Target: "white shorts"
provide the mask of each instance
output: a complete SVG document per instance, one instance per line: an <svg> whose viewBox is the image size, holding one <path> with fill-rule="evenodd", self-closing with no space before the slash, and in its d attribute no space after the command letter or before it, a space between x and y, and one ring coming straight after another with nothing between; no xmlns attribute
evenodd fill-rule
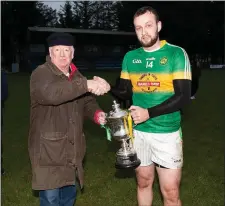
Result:
<svg viewBox="0 0 225 206"><path fill-rule="evenodd" d="M182 138L181 129L177 131L170 133L150 133L134 130L134 149L136 150L138 158L142 161L140 166L148 166L154 163L155 163L161 166L172 169L181 168L183 165L183 155Z"/></svg>

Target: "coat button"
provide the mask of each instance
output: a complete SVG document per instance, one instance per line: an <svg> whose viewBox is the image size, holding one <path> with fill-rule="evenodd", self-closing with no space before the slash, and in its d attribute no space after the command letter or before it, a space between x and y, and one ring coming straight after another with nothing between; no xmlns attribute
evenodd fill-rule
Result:
<svg viewBox="0 0 225 206"><path fill-rule="evenodd" d="M68 162L67 160L68 164L72 166L73 165L72 160L68 160Z"/></svg>
<svg viewBox="0 0 225 206"><path fill-rule="evenodd" d="M70 140L69 142L73 145L74 145L74 141Z"/></svg>

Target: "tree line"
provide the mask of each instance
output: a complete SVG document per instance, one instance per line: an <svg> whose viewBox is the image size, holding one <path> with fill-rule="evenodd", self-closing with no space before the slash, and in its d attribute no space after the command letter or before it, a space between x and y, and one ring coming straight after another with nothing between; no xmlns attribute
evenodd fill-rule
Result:
<svg viewBox="0 0 225 206"><path fill-rule="evenodd" d="M133 15L138 8L142 6L149 5L153 7L158 11L163 24L163 28L161 33L161 37L166 39L172 43L182 46L192 53L207 53L212 52L220 54L224 52L224 42L220 42L224 40L224 2L150 2L106 1L66 1L61 7L59 11L55 10L42 2L36 1L21 2L11 1L1 1L2 19L1 25L2 27L2 54L6 56L12 54L25 45L27 36L27 28L35 26L42 27L48 27L92 29L117 30L128 31L133 31Z"/></svg>

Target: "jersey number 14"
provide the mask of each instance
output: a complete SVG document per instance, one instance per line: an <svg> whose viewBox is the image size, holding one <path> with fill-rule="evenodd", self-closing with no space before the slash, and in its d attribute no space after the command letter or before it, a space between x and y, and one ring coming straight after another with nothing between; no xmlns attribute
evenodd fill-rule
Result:
<svg viewBox="0 0 225 206"><path fill-rule="evenodd" d="M151 62L147 61L146 64L146 68L152 68L153 66L153 61L149 61Z"/></svg>

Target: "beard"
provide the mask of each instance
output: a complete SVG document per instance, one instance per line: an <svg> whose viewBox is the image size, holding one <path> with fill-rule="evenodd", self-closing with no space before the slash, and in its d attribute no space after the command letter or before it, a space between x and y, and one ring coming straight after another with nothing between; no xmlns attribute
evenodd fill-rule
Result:
<svg viewBox="0 0 225 206"><path fill-rule="evenodd" d="M145 35L145 39L146 38L150 39L147 41L141 39L143 38L139 39L138 39L140 43L142 46L143 47L152 47L157 41L159 37L159 35L157 31L156 31L154 36Z"/></svg>

